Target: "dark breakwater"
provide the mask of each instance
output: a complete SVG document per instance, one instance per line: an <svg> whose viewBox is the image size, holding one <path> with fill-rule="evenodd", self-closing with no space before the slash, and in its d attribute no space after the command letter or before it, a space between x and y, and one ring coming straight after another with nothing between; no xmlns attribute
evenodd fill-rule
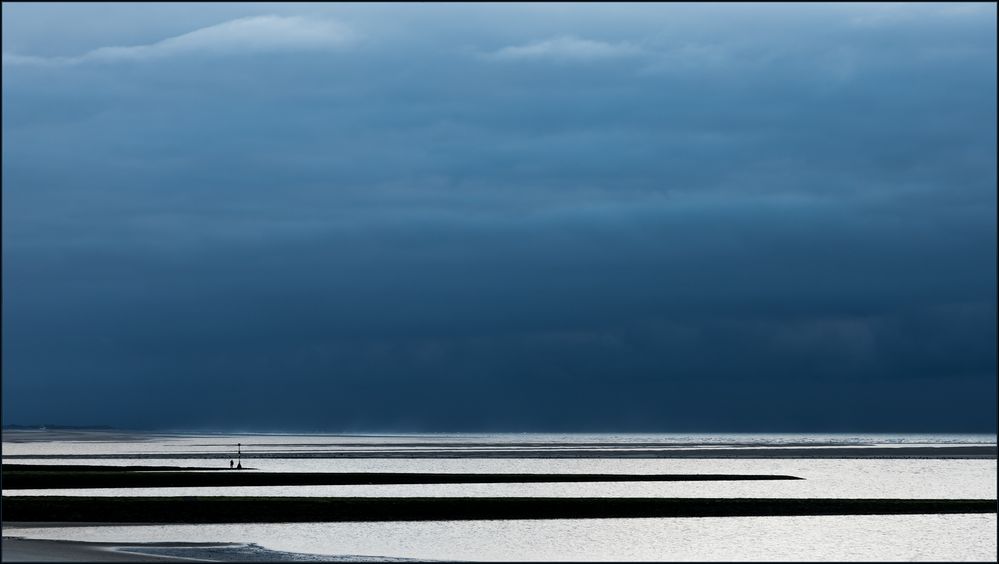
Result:
<svg viewBox="0 0 999 564"><path fill-rule="evenodd" d="M79 468L71 466L17 465L4 465L2 476L4 489L131 488L166 487L286 486L339 485L431 484L540 483L603 482L743 481L750 480L797 480L802 478L783 475L710 474L579 474L425 473L385 472L320 473L256 472L246 470L194 472L176 468L160 467L119 468L94 466Z"/></svg>
<svg viewBox="0 0 999 564"><path fill-rule="evenodd" d="M67 497L3 496L3 521L157 523L220 523L466 520L489 519L550 519L758 516L939 514L952 513L996 513L996 500L938 499L762 499L666 498L315 498L289 497Z"/></svg>

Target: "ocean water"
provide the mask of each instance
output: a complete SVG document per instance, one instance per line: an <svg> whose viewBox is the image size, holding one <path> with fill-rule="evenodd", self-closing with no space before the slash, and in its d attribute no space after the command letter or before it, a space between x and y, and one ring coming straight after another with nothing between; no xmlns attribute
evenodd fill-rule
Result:
<svg viewBox="0 0 999 564"><path fill-rule="evenodd" d="M618 483L450 484L55 490L4 490L4 495L243 495L300 496L440 496L878 498L937 498L996 499L997 471L994 435L883 436L699 435L479 435L382 436L201 435L24 434L4 434L4 463L181 465L210 468L225 466L241 442L244 466L270 471L379 472L786 474L804 479L789 481ZM304 555L461 560L639 560L643 561L852 560L882 561L945 560L996 561L996 514L991 514L943 515L512 520L357 523L286 523L56 527L10 527L5 523L5 535L100 542L233 542Z"/></svg>
<svg viewBox="0 0 999 564"><path fill-rule="evenodd" d="M685 435L517 434L461 435L222 435L134 434L62 431L5 431L3 443L4 460L31 459L32 463L82 463L86 460L101 460L100 464L119 465L137 464L136 460L177 462L189 466L217 467L236 455L238 442L242 445L242 456L264 471L322 471L328 460L370 458L545 458L678 458L759 457L878 456L874 451L918 452L921 456L933 456L932 451L991 447L991 457L995 458L996 435L783 435L779 434Z"/></svg>

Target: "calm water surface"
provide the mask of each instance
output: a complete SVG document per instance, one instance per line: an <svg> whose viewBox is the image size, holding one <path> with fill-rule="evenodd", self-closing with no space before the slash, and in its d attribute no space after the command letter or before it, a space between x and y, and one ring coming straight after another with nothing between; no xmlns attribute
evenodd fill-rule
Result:
<svg viewBox="0 0 999 564"><path fill-rule="evenodd" d="M111 542L253 542L272 550L330 555L386 556L444 560L657 561L787 561L846 560L891 561L935 560L996 561L996 515L827 516L807 517L738 517L716 518L471 521L437 522L251 524L52 528L22 529L12 532L26 537Z"/></svg>
<svg viewBox="0 0 999 564"><path fill-rule="evenodd" d="M994 456L969 458L893 457L893 449L979 445L996 446L995 435L878 436L704 435L472 435L397 436L157 435L129 436L63 433L54 440L34 440L42 435L4 433L4 462L53 464L172 465L212 468L227 466L236 442L243 443L244 465L264 471L305 472L659 473L785 474L805 478L797 481L721 482L507 484L453 484L55 490L5 490L3 495L129 495L410 496L696 497L847 498L997 498L997 463ZM353 523L269 523L249 524L11 528L5 523L5 534L37 538L109 542L222 542L255 543L271 550L313 554L397 557L449 560L869 560L996 560L996 514L963 515L760 517ZM800 458L802 450L832 448L856 449L857 455L841 458ZM671 448L695 453L704 458L662 458ZM773 457L774 449L797 449L797 458ZM710 458L721 449L739 449L736 457ZM659 458L632 458L643 449ZM543 452L555 452L559 458L545 458Z"/></svg>
<svg viewBox="0 0 999 564"><path fill-rule="evenodd" d="M460 457L481 458L502 455L518 458L549 458L557 456L617 457L630 455L650 457L663 454L709 457L718 453L739 451L739 456L752 457L762 449L802 449L815 455L834 447L862 455L866 452L917 447L996 446L996 435L935 435L915 436L861 435L601 435L545 434L340 436L322 435L185 435L76 432L14 432L4 431L3 457L10 460L38 457L31 463L64 463L68 461L103 460L102 464L117 465L136 464L138 459L149 462L181 461L188 466L219 467L236 454L236 443L242 443L243 456L261 470L288 471L322 471L327 462L353 456L424 458Z"/></svg>

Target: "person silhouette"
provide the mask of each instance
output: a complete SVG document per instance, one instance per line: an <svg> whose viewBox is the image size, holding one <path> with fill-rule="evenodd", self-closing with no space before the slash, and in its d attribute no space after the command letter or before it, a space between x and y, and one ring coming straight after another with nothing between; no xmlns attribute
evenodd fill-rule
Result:
<svg viewBox="0 0 999 564"><path fill-rule="evenodd" d="M232 469L234 465L234 464L233 460L230 460L230 469Z"/></svg>

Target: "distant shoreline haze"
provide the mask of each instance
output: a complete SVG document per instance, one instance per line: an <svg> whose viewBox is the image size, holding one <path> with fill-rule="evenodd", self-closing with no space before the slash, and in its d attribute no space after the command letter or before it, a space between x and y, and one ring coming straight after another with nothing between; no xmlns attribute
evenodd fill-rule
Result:
<svg viewBox="0 0 999 564"><path fill-rule="evenodd" d="M596 430L590 429L573 431L538 429L534 430L474 429L432 429L428 430L412 429L403 430L390 428L358 429L323 429L290 427L285 429L241 427L237 428L128 426L100 425L34 424L3 424L2 431L82 431L140 433L170 433L223 435L227 434L325 435L393 436L398 435L463 435L467 434L508 435L637 435L681 436L690 435L719 436L739 436L789 435L814 436L830 435L879 436L963 435L974 436L997 436L996 431L969 430L965 431L939 431L920 429L903 431L870 429L744 430L680 430L636 429L622 430L616 429Z"/></svg>

